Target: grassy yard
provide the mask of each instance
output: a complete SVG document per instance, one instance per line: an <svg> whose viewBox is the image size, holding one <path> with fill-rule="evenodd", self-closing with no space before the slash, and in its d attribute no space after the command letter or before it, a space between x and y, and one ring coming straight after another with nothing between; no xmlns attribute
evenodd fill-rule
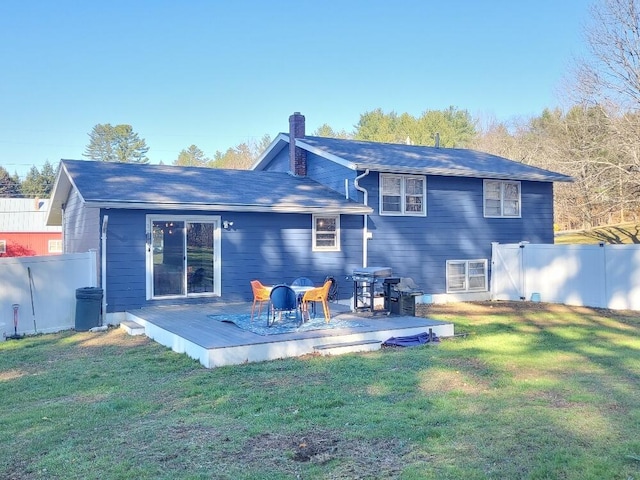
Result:
<svg viewBox="0 0 640 480"><path fill-rule="evenodd" d="M315 356L207 370L185 356L174 353L143 337L129 337L117 330L100 333L62 333L0 343L0 478L7 479L364 479L640 479L640 314L530 303L499 303L436 305L420 311L423 315L455 321L457 333L468 334L428 346L332 357Z"/></svg>
<svg viewBox="0 0 640 480"><path fill-rule="evenodd" d="M561 232L556 235L554 244L597 244L601 242L609 244L636 244L640 243L640 224L634 223L626 223L622 224L595 228L590 230L577 231L566 233Z"/></svg>

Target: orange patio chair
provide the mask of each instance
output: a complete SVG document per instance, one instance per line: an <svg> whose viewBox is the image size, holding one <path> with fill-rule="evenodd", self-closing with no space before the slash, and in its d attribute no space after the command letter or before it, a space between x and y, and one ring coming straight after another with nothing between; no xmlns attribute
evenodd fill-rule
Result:
<svg viewBox="0 0 640 480"><path fill-rule="evenodd" d="M305 313L308 320L309 315L308 302L321 302L322 304L325 320L328 324L330 320L330 313L328 299L329 291L332 285L332 281L327 280L322 287L312 289L307 291L302 298L303 320Z"/></svg>
<svg viewBox="0 0 640 480"><path fill-rule="evenodd" d="M258 306L258 318L261 314L262 303L270 301L270 297L271 289L262 285L260 281L256 280L250 281L252 289L254 298L251 313L251 321L253 321L254 313L257 302Z"/></svg>

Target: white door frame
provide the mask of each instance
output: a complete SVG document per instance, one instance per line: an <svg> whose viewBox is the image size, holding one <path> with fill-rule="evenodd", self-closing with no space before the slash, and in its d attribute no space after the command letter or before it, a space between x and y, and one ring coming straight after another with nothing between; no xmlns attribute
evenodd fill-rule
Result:
<svg viewBox="0 0 640 480"><path fill-rule="evenodd" d="M150 300L154 299L183 298L198 296L221 296L221 215L187 215L165 214L146 214L146 221L146 299ZM187 230L186 226L190 223L210 223L214 225L213 234L213 269L214 273L213 292L193 294L188 292L185 286L185 295L172 295L154 296L153 291L153 241L152 226L154 221L179 221L185 223L185 235ZM186 247L184 263L186 268Z"/></svg>

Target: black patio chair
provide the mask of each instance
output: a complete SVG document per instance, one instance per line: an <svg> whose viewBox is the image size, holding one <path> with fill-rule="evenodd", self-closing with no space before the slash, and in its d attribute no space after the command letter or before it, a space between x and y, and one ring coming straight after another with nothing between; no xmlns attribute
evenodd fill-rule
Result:
<svg viewBox="0 0 640 480"><path fill-rule="evenodd" d="M309 278L305 277L297 277L291 284L291 286L315 286L313 282Z"/></svg>
<svg viewBox="0 0 640 480"><path fill-rule="evenodd" d="M276 314L277 313L280 321L282 320L283 312L286 316L290 316L293 312L297 324L301 325L302 316L298 308L299 303L297 295L291 287L284 285L277 285L272 288L270 295L269 316L266 324L270 327L275 322Z"/></svg>
<svg viewBox="0 0 640 480"><path fill-rule="evenodd" d="M338 299L338 283L334 276L327 276L325 279L325 283L330 280L331 284L331 285L329 289L328 297L328 301L332 302L336 302Z"/></svg>

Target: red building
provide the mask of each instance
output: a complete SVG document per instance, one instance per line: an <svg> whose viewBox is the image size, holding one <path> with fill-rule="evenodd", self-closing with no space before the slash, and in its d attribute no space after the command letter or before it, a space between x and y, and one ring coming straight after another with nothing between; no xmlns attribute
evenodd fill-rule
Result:
<svg viewBox="0 0 640 480"><path fill-rule="evenodd" d="M44 255L63 254L61 227L46 226L46 218L49 200L13 198L0 198L0 257L10 257Z"/></svg>

